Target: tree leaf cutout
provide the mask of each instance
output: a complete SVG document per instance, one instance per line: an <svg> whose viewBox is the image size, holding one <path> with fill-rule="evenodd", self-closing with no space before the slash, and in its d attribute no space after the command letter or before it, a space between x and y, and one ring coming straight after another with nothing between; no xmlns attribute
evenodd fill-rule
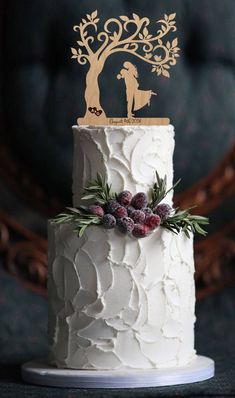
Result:
<svg viewBox="0 0 235 398"><path fill-rule="evenodd" d="M162 71L162 75L169 78L170 76L170 74L167 70L163 69Z"/></svg>
<svg viewBox="0 0 235 398"><path fill-rule="evenodd" d="M114 31L112 36L110 36L110 38L113 42L116 38L117 40L118 35L116 31Z"/></svg>
<svg viewBox="0 0 235 398"><path fill-rule="evenodd" d="M154 58L156 62L160 62L162 59L162 57L160 56L154 56Z"/></svg>
<svg viewBox="0 0 235 398"><path fill-rule="evenodd" d="M126 22L129 21L129 18L126 16L121 16L119 17L122 21Z"/></svg>
<svg viewBox="0 0 235 398"><path fill-rule="evenodd" d="M178 38L175 38L172 42L172 47L176 47L178 44Z"/></svg>
<svg viewBox="0 0 235 398"><path fill-rule="evenodd" d="M71 51L73 55L77 55L78 53L76 49L75 48L71 48Z"/></svg>
<svg viewBox="0 0 235 398"><path fill-rule="evenodd" d="M97 17L98 11L96 10L93 12L92 12L91 16L93 20Z"/></svg>
<svg viewBox="0 0 235 398"><path fill-rule="evenodd" d="M146 59L151 59L152 57L152 53L146 53L145 56Z"/></svg>
<svg viewBox="0 0 235 398"><path fill-rule="evenodd" d="M169 18L169 21L173 20L175 18L176 14L177 13L173 13L171 14L170 14L168 18Z"/></svg>
<svg viewBox="0 0 235 398"><path fill-rule="evenodd" d="M139 21L140 19L138 15L134 13L132 14L135 21Z"/></svg>
<svg viewBox="0 0 235 398"><path fill-rule="evenodd" d="M143 34L145 38L148 34L149 33L147 28L146 27L143 29Z"/></svg>

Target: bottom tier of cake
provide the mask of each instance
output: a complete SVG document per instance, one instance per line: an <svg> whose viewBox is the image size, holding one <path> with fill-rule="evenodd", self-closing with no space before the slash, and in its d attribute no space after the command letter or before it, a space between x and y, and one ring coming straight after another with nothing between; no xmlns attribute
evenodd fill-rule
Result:
<svg viewBox="0 0 235 398"><path fill-rule="evenodd" d="M193 246L193 236L189 239L182 233L176 235L160 227L148 237L138 239L122 234L115 230L105 230L101 227L89 227L82 238L78 238L73 231L74 226L70 224L57 225L49 222L49 259L48 278L49 312L48 332L49 336L49 363L62 368L87 369L112 369L133 368L137 369L164 368L186 365L195 357L194 343L195 301Z"/></svg>

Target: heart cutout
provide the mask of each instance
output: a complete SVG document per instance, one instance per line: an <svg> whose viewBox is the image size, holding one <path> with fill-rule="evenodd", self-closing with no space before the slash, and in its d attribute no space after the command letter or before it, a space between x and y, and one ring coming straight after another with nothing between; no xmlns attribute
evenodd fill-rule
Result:
<svg viewBox="0 0 235 398"><path fill-rule="evenodd" d="M97 110L95 114L97 114L95 115L99 117L102 113L102 110Z"/></svg>
<svg viewBox="0 0 235 398"><path fill-rule="evenodd" d="M88 108L89 112L93 113L92 114L97 112L97 108L95 107L90 107Z"/></svg>

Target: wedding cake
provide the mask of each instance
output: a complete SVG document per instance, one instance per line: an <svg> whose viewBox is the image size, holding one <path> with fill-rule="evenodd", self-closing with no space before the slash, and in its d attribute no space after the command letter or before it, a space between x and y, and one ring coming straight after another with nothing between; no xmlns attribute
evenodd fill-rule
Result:
<svg viewBox="0 0 235 398"><path fill-rule="evenodd" d="M49 255L48 280L49 318L48 326L49 346L49 363L61 368L86 369L99 370L165 368L178 367L190 363L196 356L194 346L195 296L193 246L193 236L191 232L186 235L183 230L176 234L160 225L144 237L128 233L124 234L117 228L106 228L102 225L90 225L80 237L74 231L76 224L65 218L65 222L57 223L52 219L49 223ZM174 136L174 129L172 125L158 126L114 126L73 126L74 140L73 194L73 207L78 208L85 203L82 199L84 187L100 173L116 193L128 191L135 195L140 192L148 196L155 182L155 171L163 179L166 175L167 193L163 203L172 207L172 196Z"/></svg>

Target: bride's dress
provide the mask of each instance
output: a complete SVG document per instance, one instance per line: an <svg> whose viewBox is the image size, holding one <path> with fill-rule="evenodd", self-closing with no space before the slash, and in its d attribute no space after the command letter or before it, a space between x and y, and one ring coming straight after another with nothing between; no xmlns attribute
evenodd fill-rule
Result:
<svg viewBox="0 0 235 398"><path fill-rule="evenodd" d="M134 93L134 111L135 111L142 108L143 107L148 104L149 106L150 104L150 99L152 95L152 91L151 90L147 90L147 91L137 89Z"/></svg>
<svg viewBox="0 0 235 398"><path fill-rule="evenodd" d="M152 94L152 90L139 90L139 84L135 76L134 77L132 73L127 72L125 78L127 90L127 100L134 100L134 111L141 109L143 107L148 104L149 106Z"/></svg>

